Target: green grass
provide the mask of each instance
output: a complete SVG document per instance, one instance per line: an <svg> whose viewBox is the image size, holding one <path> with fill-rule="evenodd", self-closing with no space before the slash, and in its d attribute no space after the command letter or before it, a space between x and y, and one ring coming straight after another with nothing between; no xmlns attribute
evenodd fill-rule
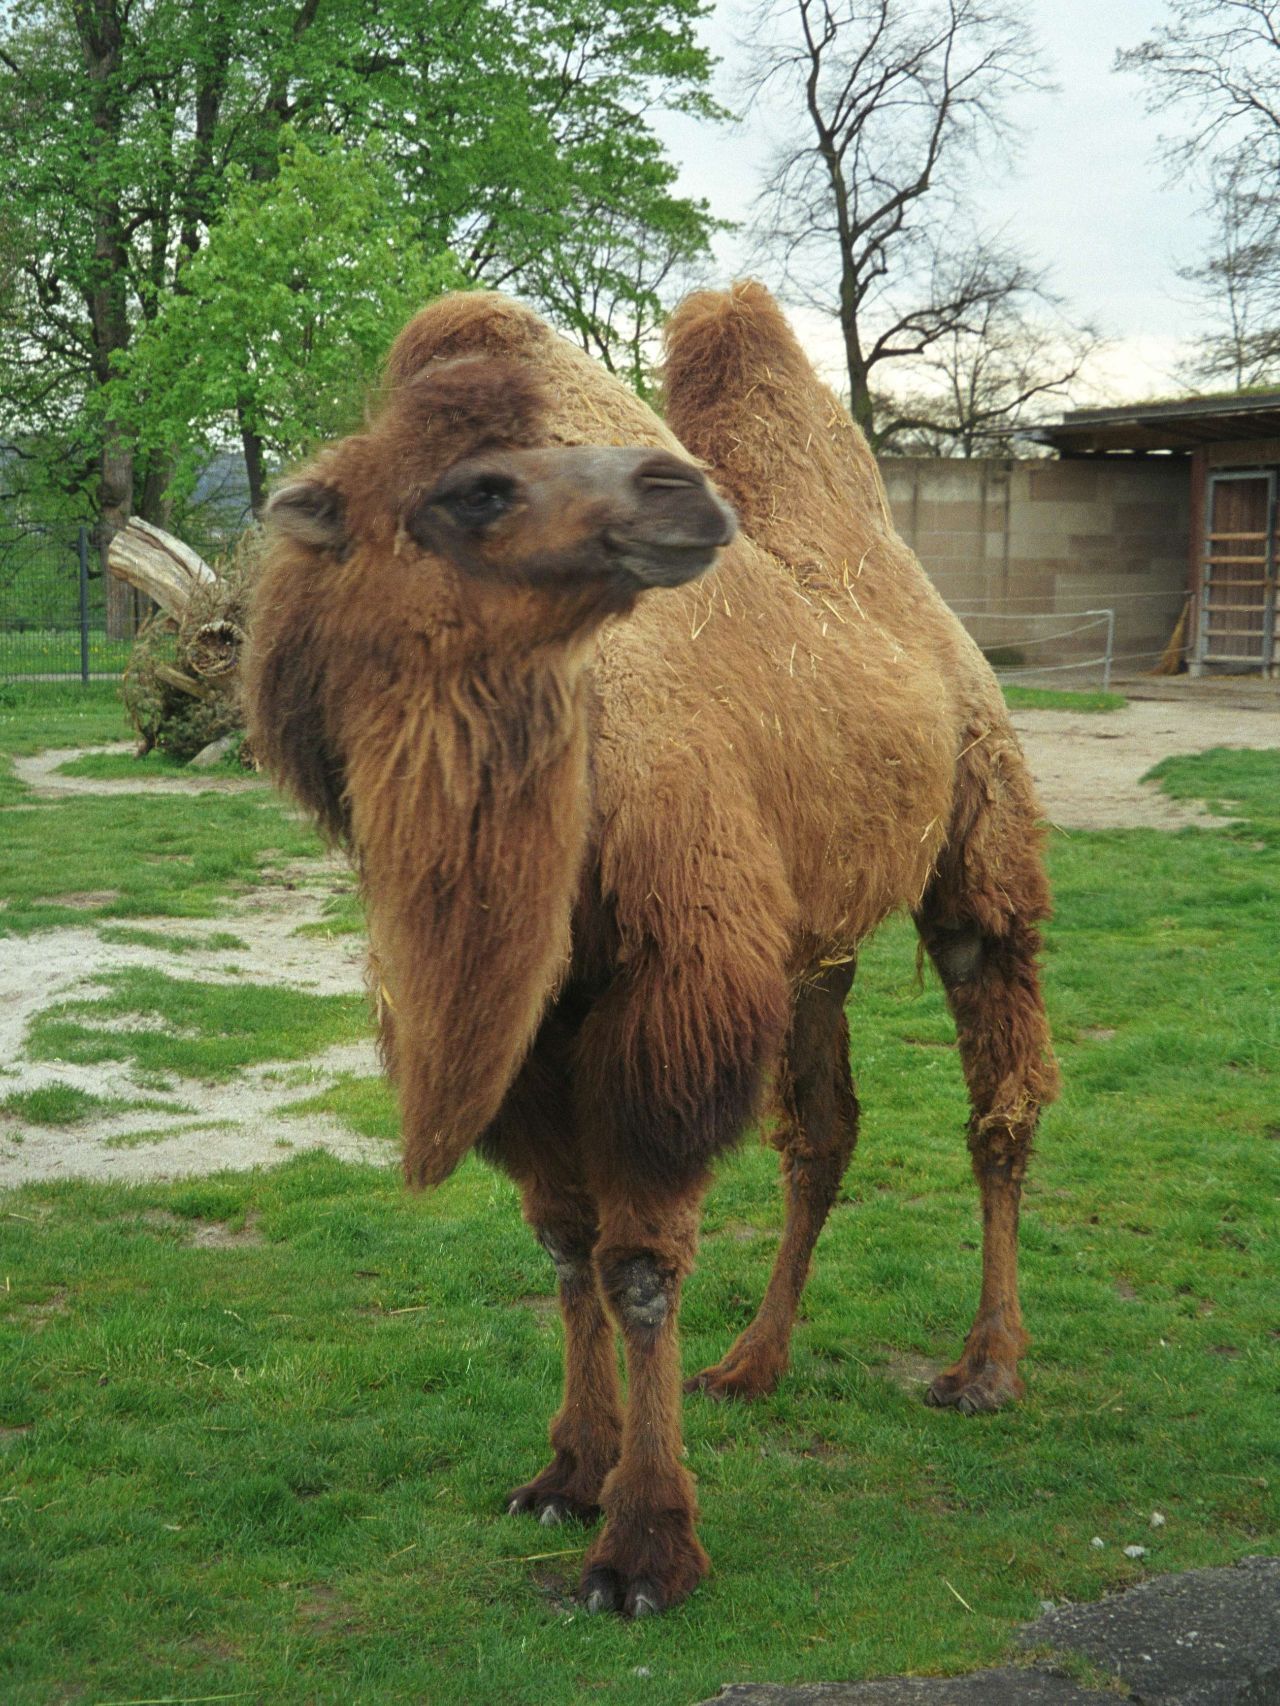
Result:
<svg viewBox="0 0 1280 1706"><path fill-rule="evenodd" d="M143 756L138 756L135 751L101 752L88 753L58 766L58 774L72 777L109 780L144 779L150 776L167 776L189 774L187 766L157 749Z"/></svg>
<svg viewBox="0 0 1280 1706"><path fill-rule="evenodd" d="M148 798L143 794L112 798L74 797L4 814L0 846L0 895L8 900L0 916L0 936L99 919L175 917L217 918L231 892L263 877L267 866L322 854L317 837L266 787L251 787L237 793ZM123 715L118 703L89 689L82 705L65 689L41 695L25 689L22 702L7 708L0 699L0 760L45 746L91 743L120 736ZM0 805L30 807L34 797L9 773L0 772Z"/></svg>
<svg viewBox="0 0 1280 1706"><path fill-rule="evenodd" d="M360 1136L397 1141L400 1134L399 1112L394 1094L384 1077L343 1075L322 1091L287 1105L280 1110L283 1117L332 1116Z"/></svg>
<svg viewBox="0 0 1280 1706"><path fill-rule="evenodd" d="M149 948L172 953L205 952L248 951L248 945L242 938L230 932L213 931L203 935L162 932L127 926L102 926L98 932L100 939L111 944Z"/></svg>
<svg viewBox="0 0 1280 1706"><path fill-rule="evenodd" d="M0 820L0 896L8 901L0 912L0 936L100 919L219 918L229 894L263 878L269 865L322 855L319 840L267 787L247 786L242 792L185 796L96 798L80 796L41 803L39 808L5 812ZM7 759L50 747L98 744L128 735L116 689L24 683L0 690L0 806L30 807L35 797L14 778Z"/></svg>
<svg viewBox="0 0 1280 1706"><path fill-rule="evenodd" d="M1103 713L1123 709L1127 702L1123 695L1097 690L1063 690L1026 687L1010 684L1002 684L1004 699L1011 710L1068 710L1091 713Z"/></svg>
<svg viewBox="0 0 1280 1706"><path fill-rule="evenodd" d="M27 1092L16 1092L0 1100L0 1112L29 1125L52 1127L74 1126L92 1118L99 1118L127 1111L175 1110L172 1104L146 1101L127 1101L116 1098L103 1098L72 1085L56 1082Z"/></svg>
<svg viewBox="0 0 1280 1706"><path fill-rule="evenodd" d="M81 923L87 918L219 918L229 895L261 875L268 864L321 855L320 845L309 829L292 818L268 792L252 789L243 794L154 799L134 795L117 798L74 797L34 812L8 812L0 841L0 891L10 902L0 915L0 935Z"/></svg>
<svg viewBox="0 0 1280 1706"><path fill-rule="evenodd" d="M294 933L299 936L325 938L364 933L365 927L364 909L358 894L353 887L351 892L338 895L325 902L322 911L323 916L317 921L299 926Z"/></svg>
<svg viewBox="0 0 1280 1706"><path fill-rule="evenodd" d="M180 980L154 970L134 968L101 979L109 991L105 996L66 1001L40 1012L29 1027L26 1047L31 1059L87 1064L125 1060L144 1073L172 1074L204 1081L228 1081L247 1067L270 1061L303 1060L337 1043L357 1041L369 1033L368 1007L362 996L319 996L271 985L206 983Z"/></svg>
<svg viewBox="0 0 1280 1706"><path fill-rule="evenodd" d="M1280 1184L1280 840L1268 831L1280 793L1280 754L1225 753L1172 763L1165 784L1250 818L1221 832L1076 834L1052 844L1058 914L1048 933L1046 985L1064 1067L1065 1096L1046 1118L1027 1193L1022 1286L1032 1344L1025 1403L988 1419L925 1410L916 1376L956 1354L977 1296L979 1217L962 1134L966 1106L951 1027L934 982L915 983L908 926L885 929L864 954L850 1010L864 1121L862 1143L819 1249L789 1376L775 1397L752 1407L686 1403L687 1439L715 1573L683 1609L635 1626L577 1615L570 1597L586 1535L504 1518L501 1495L546 1461L545 1422L558 1400L561 1349L549 1265L520 1221L514 1190L473 1160L431 1197L406 1197L393 1167L352 1166L312 1152L271 1170L139 1187L34 1183L0 1201L0 1695L8 1704L234 1696L275 1701L612 1702L686 1706L731 1680L801 1681L971 1669L996 1659L1042 1599L1089 1599L1157 1572L1277 1550L1277 1194ZM249 1061L275 1060L302 1098L290 1111L328 1112L366 1135L392 1135L393 1102L377 1079L350 1077L314 1090L297 1060L364 1025L358 1005L129 973L99 996L37 1019L34 1042L72 1060L123 1049L149 1082L229 1076ZM682 1322L689 1371L717 1357L754 1311L771 1263L779 1214L776 1158L750 1143L719 1170ZM97 882L124 880L114 851ZM109 1030L133 1018L165 1029Z"/></svg>
<svg viewBox="0 0 1280 1706"><path fill-rule="evenodd" d="M1280 835L1280 781L1277 777L1277 748L1269 751L1217 749L1192 757L1171 757L1153 768L1146 779L1159 781L1164 791L1176 799L1193 798L1206 800L1215 811L1248 819L1251 833L1258 833L1273 839Z"/></svg>
<svg viewBox="0 0 1280 1706"><path fill-rule="evenodd" d="M189 763L176 759L156 748L141 758L133 752L101 752L85 754L58 767L58 774L79 778L113 781L145 779L150 776L180 776L194 782L217 779L221 784L229 775L239 778L246 784L265 788L267 783L242 767L237 759L221 762L210 769L192 769Z"/></svg>
<svg viewBox="0 0 1280 1706"><path fill-rule="evenodd" d="M103 743L129 739L131 731L123 707L118 683L110 682L9 682L0 684L0 751L30 753L62 745Z"/></svg>
<svg viewBox="0 0 1280 1706"><path fill-rule="evenodd" d="M104 1145L107 1149L130 1149L158 1144L194 1131L202 1133L235 1128L236 1121L227 1119L192 1118L160 1127L141 1128L134 1131L117 1134L105 1140Z"/></svg>
<svg viewBox="0 0 1280 1706"><path fill-rule="evenodd" d="M77 626L68 628L50 628L0 632L0 680L13 677L24 686L23 677L47 675L78 676L81 668L80 632ZM120 674L127 667L133 642L108 639L102 631L91 630L89 638L89 669L91 674Z"/></svg>

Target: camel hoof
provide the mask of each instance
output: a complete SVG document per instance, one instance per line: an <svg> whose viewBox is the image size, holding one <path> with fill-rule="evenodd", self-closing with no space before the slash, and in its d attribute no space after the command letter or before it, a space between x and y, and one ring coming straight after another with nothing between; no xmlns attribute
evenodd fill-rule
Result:
<svg viewBox="0 0 1280 1706"><path fill-rule="evenodd" d="M591 1523L597 1520L600 1513L597 1505L584 1502L569 1492L559 1489L554 1489L536 1481L516 1489L506 1497L505 1510L508 1516L530 1515L535 1517L541 1526L550 1528L572 1521Z"/></svg>
<svg viewBox="0 0 1280 1706"><path fill-rule="evenodd" d="M647 1616L658 1614L662 1608L658 1591L651 1583L642 1581L632 1586L624 1602L623 1611L624 1615L637 1619Z"/></svg>
<svg viewBox="0 0 1280 1706"><path fill-rule="evenodd" d="M589 1612L608 1611L633 1619L661 1614L688 1598L708 1572L709 1561L695 1534L691 1510L655 1510L646 1514L637 1511L630 1522L620 1525L612 1518L585 1558L578 1596Z"/></svg>
<svg viewBox="0 0 1280 1706"><path fill-rule="evenodd" d="M590 1571L583 1584L580 1597L589 1616L617 1610L621 1599L619 1579L614 1571L603 1567L598 1567Z"/></svg>
<svg viewBox="0 0 1280 1706"><path fill-rule="evenodd" d="M1025 1387L1015 1372L994 1361L987 1361L975 1370L957 1366L940 1373L926 1390L923 1401L931 1407L952 1408L965 1415L990 1413L1021 1398Z"/></svg>
<svg viewBox="0 0 1280 1706"><path fill-rule="evenodd" d="M684 1382L683 1390L688 1394L700 1393L717 1401L750 1401L772 1395L780 1381L782 1369L763 1370L751 1363L731 1364L726 1361L702 1371Z"/></svg>

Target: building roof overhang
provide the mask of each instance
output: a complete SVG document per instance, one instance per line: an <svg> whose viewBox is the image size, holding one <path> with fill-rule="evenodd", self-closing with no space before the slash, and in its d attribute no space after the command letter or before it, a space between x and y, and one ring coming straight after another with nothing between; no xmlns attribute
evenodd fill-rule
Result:
<svg viewBox="0 0 1280 1706"><path fill-rule="evenodd" d="M1194 398L1176 402L1141 403L1115 408L1092 408L1068 412L1061 422L1036 429L1031 436L1068 457L1160 452L1187 453L1209 444L1280 438L1280 390Z"/></svg>

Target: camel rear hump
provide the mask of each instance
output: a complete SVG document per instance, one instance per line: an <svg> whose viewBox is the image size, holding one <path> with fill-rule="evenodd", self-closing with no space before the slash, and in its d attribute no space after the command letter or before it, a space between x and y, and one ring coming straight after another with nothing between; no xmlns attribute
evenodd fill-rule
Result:
<svg viewBox="0 0 1280 1706"><path fill-rule="evenodd" d="M870 537L892 535L892 521L878 469L865 438L833 392L818 377L769 291L754 281L744 281L723 292L703 291L688 297L673 313L666 328L665 398L667 423L689 450L709 464L752 537L796 569L815 556L843 555L851 526Z"/></svg>

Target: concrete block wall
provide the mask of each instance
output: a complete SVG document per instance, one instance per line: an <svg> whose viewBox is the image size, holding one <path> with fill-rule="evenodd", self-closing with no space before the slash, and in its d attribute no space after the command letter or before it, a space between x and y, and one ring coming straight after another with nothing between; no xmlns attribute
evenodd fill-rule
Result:
<svg viewBox="0 0 1280 1706"><path fill-rule="evenodd" d="M1121 673L1152 667L1168 640L1187 593L1191 480L1188 462L1180 457L1095 460L1032 460L884 458L881 465L896 525L942 593L983 647L1021 654L1023 667L1041 666L1060 675L1064 687L1091 672L1068 667L1103 651L1104 627L1078 616L1089 609L1115 609L1117 666Z"/></svg>

